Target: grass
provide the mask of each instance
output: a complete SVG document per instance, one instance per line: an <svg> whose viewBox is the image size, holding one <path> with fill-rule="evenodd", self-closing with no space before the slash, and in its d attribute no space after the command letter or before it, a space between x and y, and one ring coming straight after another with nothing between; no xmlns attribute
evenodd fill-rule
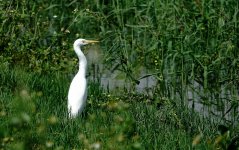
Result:
<svg viewBox="0 0 239 150"><path fill-rule="evenodd" d="M239 67L238 50L238 27L239 3L235 0L222 0L218 1L196 0L190 2L178 0L171 1L165 0L156 1L152 0L146 1L142 0L122 1L117 0L107 1L75 1L69 2L62 0L17 1L2 1L0 12L2 23L0 27L0 46L1 50L0 60L1 64L0 85L1 149L10 149L70 149L77 148L96 149L99 145L104 149L199 149L219 148L223 149L239 146L235 139L238 139L238 78ZM157 81L156 85L152 91L154 97L151 97L130 91L114 94L104 91L98 84L90 80L87 109L84 114L76 120L70 121L66 119L66 97L70 79L66 74L74 70L77 63L74 53L69 52L75 39L80 37L95 39L100 39L100 47L104 54L103 61L108 69L112 71L116 70L122 72L133 87L142 76L139 76L142 67L146 70L146 76L153 76ZM204 105L202 109L208 111L210 115L203 119L191 109L187 108L189 96L188 92L192 93L192 100ZM215 117L219 122L212 122Z"/></svg>
<svg viewBox="0 0 239 150"><path fill-rule="evenodd" d="M206 121L201 118L196 114L192 113L188 110L180 110L171 104L169 100L165 100L164 104L158 108L152 103L141 97L134 97L129 100L127 96L116 96L103 92L99 92L100 87L92 81L89 85L89 92L88 101L85 112L75 120L67 120L66 100L67 91L70 81L67 76L56 73L45 75L34 73L28 73L18 68L14 68L2 67L0 74L1 78L0 87L1 110L0 117L1 122L0 129L1 149L95 149L124 149L192 149L192 142L195 136L201 132L205 136L198 146L206 148L209 147L206 143L206 138L212 138L215 133L212 129L212 123L205 125Z"/></svg>

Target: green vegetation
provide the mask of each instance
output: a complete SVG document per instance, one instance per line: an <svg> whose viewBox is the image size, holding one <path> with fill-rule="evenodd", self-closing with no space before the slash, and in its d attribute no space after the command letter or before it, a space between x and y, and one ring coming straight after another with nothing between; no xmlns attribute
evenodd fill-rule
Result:
<svg viewBox="0 0 239 150"><path fill-rule="evenodd" d="M120 97L116 97L105 92L96 84L91 82L89 85L89 95L86 110L78 119L72 120L67 120L66 99L66 94L70 79L56 72L46 75L35 73L28 73L18 69L12 69L6 67L1 67L0 76L2 80L0 97L1 101L1 109L0 116L1 124L0 129L1 149L74 149L99 149L123 149L174 149L178 148L187 149L191 149L193 140L198 134L203 135L199 147L206 148L212 147L215 142L213 138L216 138L216 131L212 122L204 120L195 113L186 108L178 107L168 99L162 99L163 106L157 108L153 102L147 102L148 98L138 95L128 95ZM207 140L211 140L210 145L207 144Z"/></svg>
<svg viewBox="0 0 239 150"><path fill-rule="evenodd" d="M150 0L146 2L142 0L122 1L118 0L106 1L92 1L40 0L36 2L32 0L1 1L0 18L2 23L0 29L0 149L125 149L231 149L238 146L239 135L238 131L239 105L238 93L239 87L239 52L238 48L239 30L239 2L235 0L219 0L215 1L205 0L184 1L178 0L171 1L165 0ZM124 73L125 77L134 87L142 77L152 76L157 80L157 84L151 91L153 96L137 93L133 90L114 94L103 89L97 81L89 81L87 110L76 120L67 120L66 99L67 92L71 79L69 75L77 70L77 60L72 48L73 41L78 37L101 40L100 49L104 54L103 62L111 71L118 70ZM208 114L203 117L195 111L197 103L203 104L203 110ZM145 68L147 75L139 76L141 68ZM190 98L193 107L188 107Z"/></svg>

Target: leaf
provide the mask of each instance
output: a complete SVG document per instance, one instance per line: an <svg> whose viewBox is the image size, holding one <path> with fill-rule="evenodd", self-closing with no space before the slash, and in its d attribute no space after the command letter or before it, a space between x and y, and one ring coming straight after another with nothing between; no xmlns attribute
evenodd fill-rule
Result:
<svg viewBox="0 0 239 150"><path fill-rule="evenodd" d="M54 4L45 9L46 10L52 9L52 8L60 6L59 4Z"/></svg>
<svg viewBox="0 0 239 150"><path fill-rule="evenodd" d="M225 22L223 18L219 18L218 20L218 24L219 28L222 28L225 24Z"/></svg>

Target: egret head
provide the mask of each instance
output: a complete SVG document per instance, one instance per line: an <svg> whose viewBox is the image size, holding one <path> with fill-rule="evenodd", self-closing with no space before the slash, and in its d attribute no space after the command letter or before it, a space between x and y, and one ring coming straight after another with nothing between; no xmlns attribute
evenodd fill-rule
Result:
<svg viewBox="0 0 239 150"><path fill-rule="evenodd" d="M92 43L96 43L100 41L93 40L79 39L78 39L74 42L74 46L82 46Z"/></svg>

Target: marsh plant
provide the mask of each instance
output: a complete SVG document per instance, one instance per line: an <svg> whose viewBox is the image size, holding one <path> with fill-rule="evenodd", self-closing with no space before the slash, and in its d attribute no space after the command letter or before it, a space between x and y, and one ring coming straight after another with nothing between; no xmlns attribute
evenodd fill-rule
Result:
<svg viewBox="0 0 239 150"><path fill-rule="evenodd" d="M129 149L160 149L191 148L195 146L202 149L219 148L224 149L237 146L239 110L238 94L239 86L239 66L238 35L239 2L235 0L219 0L215 1L205 0L182 1L154 0L145 1L141 0L123 1L119 0L81 1L52 0L28 1L8 0L10 1L1 1L0 10L1 25L0 30L0 60L1 64L0 75L0 111L1 131L0 136L2 149L46 149L71 149L83 147L90 149L107 148L105 149L125 148L127 144ZM70 80L68 75L77 71L77 60L72 49L72 42L78 37L101 40L99 50L103 52L103 64L110 70L123 72L125 80L133 86L139 83L141 79L151 76L156 79L156 85L150 89L152 94L147 95L126 89L115 96L101 87L100 80L90 81L89 90L88 110L79 120L68 123L65 119L66 91ZM146 71L145 76L139 73L143 67ZM28 107L20 107L27 103ZM162 135L161 131L166 131ZM197 110L200 114L198 117ZM73 133L77 131L77 135Z"/></svg>

